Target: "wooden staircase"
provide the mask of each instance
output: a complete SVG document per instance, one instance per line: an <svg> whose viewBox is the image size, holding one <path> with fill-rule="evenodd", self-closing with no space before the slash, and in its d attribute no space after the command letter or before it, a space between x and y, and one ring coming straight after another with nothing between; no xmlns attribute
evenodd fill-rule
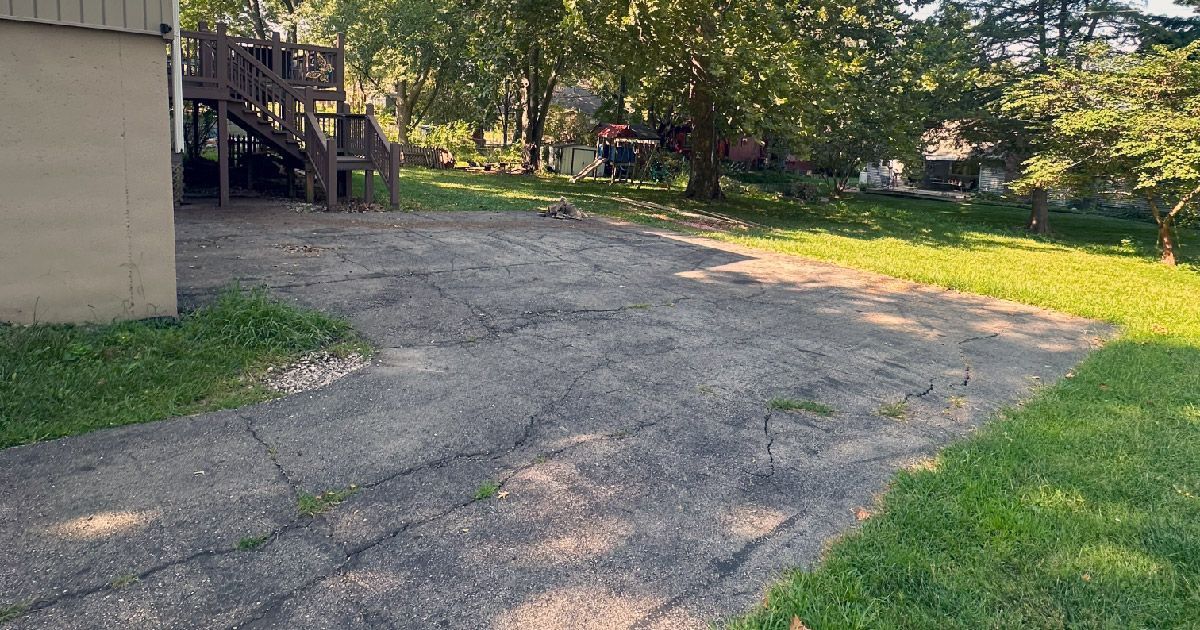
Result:
<svg viewBox="0 0 1200 630"><path fill-rule="evenodd" d="M230 120L280 155L287 169L304 169L307 200L313 202L315 184L324 189L327 206L331 209L338 204L339 188L349 193L349 174L354 171L365 172L364 201L373 202L374 174L379 173L389 192L391 205L398 205L399 147L385 137L370 104L362 115L347 112L343 82L343 50L340 39L337 48L281 42L277 34L271 41L227 36L223 25L210 32L201 25L200 31L181 31L181 62L184 79L183 99L216 108L221 205L229 204L230 144L228 126Z"/></svg>

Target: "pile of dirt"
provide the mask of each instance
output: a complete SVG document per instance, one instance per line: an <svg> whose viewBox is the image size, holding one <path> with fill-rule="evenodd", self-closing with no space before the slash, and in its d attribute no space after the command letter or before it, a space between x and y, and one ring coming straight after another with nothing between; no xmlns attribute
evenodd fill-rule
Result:
<svg viewBox="0 0 1200 630"><path fill-rule="evenodd" d="M549 206L545 211L539 212L539 216L560 219L582 220L586 215L573 204L569 202L561 196L559 201Z"/></svg>
<svg viewBox="0 0 1200 630"><path fill-rule="evenodd" d="M355 352L344 356L338 356L328 352L320 351L306 355L296 362L282 368L269 368L263 378L263 383L272 390L286 394L293 394L316 389L330 384L367 365L367 358Z"/></svg>

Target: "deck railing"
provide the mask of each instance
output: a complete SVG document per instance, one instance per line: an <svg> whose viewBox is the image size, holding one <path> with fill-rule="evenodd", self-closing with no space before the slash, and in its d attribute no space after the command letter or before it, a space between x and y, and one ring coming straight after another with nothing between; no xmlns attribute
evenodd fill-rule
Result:
<svg viewBox="0 0 1200 630"><path fill-rule="evenodd" d="M205 24L201 22L199 31L181 30L181 65L186 88L221 88L219 68L220 47L236 47L243 50L294 87L311 89L339 94L344 90L344 45L340 35L336 47L283 42L276 32L269 41L224 35L223 24L215 31L208 30Z"/></svg>

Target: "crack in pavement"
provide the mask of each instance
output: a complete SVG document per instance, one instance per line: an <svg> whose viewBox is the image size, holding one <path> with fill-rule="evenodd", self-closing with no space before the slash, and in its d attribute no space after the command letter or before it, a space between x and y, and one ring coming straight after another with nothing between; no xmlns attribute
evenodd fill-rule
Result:
<svg viewBox="0 0 1200 630"><path fill-rule="evenodd" d="M770 431L770 423L772 416L772 412L768 409L764 415L763 422L763 432L766 439L766 452L768 456L768 462L769 470L766 474L751 471L751 475L762 478L770 478L774 476L775 472L775 463L772 448L774 440L774 436Z"/></svg>
<svg viewBox="0 0 1200 630"><path fill-rule="evenodd" d="M316 575L275 600L268 606L249 619L235 623L230 628L255 628L260 622L267 623L267 627L273 627L267 619L278 614L287 603L323 581L345 573L356 567L365 553L400 536L410 530L442 520L471 505L489 499L472 497L426 518L407 522L399 527L349 549L344 548L347 558L324 573ZM656 426L658 422L642 422L629 429L622 429L576 442L550 451L541 452L538 457L546 461L567 452L598 441L614 439L628 439L649 428ZM505 474L498 477L496 486L501 489L516 476L541 462L534 460L512 468ZM379 486L378 482L371 487Z"/></svg>

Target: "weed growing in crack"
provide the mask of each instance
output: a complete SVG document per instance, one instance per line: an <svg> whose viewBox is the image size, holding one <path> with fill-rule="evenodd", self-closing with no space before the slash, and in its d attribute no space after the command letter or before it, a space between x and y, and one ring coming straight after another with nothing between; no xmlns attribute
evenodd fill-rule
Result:
<svg viewBox="0 0 1200 630"><path fill-rule="evenodd" d="M948 401L951 408L958 409L964 408L967 403L967 398L963 396L955 395L950 397Z"/></svg>
<svg viewBox="0 0 1200 630"><path fill-rule="evenodd" d="M701 393L710 396L716 395L716 391L714 387L706 384L702 384L697 386L697 390Z"/></svg>
<svg viewBox="0 0 1200 630"><path fill-rule="evenodd" d="M772 398L768 404L769 408L773 410L786 411L802 411L822 416L831 416L836 411L833 407L819 402L808 400L798 400L786 398Z"/></svg>
<svg viewBox="0 0 1200 630"><path fill-rule="evenodd" d="M499 484L492 480L488 480L483 482L476 491L474 497L477 500L483 500L495 497L499 490Z"/></svg>
<svg viewBox="0 0 1200 630"><path fill-rule="evenodd" d="M895 402L882 404L877 411L878 415L898 420L902 420L906 418L908 414L908 402L905 400Z"/></svg>
<svg viewBox="0 0 1200 630"><path fill-rule="evenodd" d="M628 309L649 309L652 305L648 303L638 303L636 304L632 304L625 307Z"/></svg>
<svg viewBox="0 0 1200 630"><path fill-rule="evenodd" d="M5 606L0 606L0 623L5 623L16 619L24 615L29 610L29 603L16 603Z"/></svg>
<svg viewBox="0 0 1200 630"><path fill-rule="evenodd" d="M330 490L316 495L301 493L297 499L297 510L301 515L314 516L327 512L358 491L356 484L341 490Z"/></svg>
<svg viewBox="0 0 1200 630"><path fill-rule="evenodd" d="M241 551L254 551L259 549L265 544L269 537L270 536L264 535L262 536L250 536L244 537L238 541L236 548Z"/></svg>
<svg viewBox="0 0 1200 630"><path fill-rule="evenodd" d="M117 590L126 588L138 582L139 578L133 574L123 574L113 579L110 583L110 587Z"/></svg>

